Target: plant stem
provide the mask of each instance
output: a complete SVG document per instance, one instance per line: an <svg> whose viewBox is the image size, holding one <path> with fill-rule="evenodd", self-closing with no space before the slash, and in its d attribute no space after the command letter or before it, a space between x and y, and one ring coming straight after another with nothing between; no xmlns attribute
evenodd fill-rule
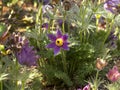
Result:
<svg viewBox="0 0 120 90"><path fill-rule="evenodd" d="M99 20L97 17L96 22L96 30L98 33L98 28Z"/></svg>
<svg viewBox="0 0 120 90"><path fill-rule="evenodd" d="M99 70L97 70L96 77L96 82L98 78Z"/></svg>
<svg viewBox="0 0 120 90"><path fill-rule="evenodd" d="M66 16L66 12L65 10L64 15L62 27L63 33L65 33L65 24Z"/></svg>
<svg viewBox="0 0 120 90"><path fill-rule="evenodd" d="M98 86L98 81L97 81L99 73L99 70L97 70L95 81L95 88L93 89L97 90Z"/></svg>
<svg viewBox="0 0 120 90"><path fill-rule="evenodd" d="M38 8L38 12L36 16L36 23L38 27L39 23L39 19L40 21L40 28L39 33L41 33L41 31L42 27L41 29L42 23L42 4L40 3ZM38 28L37 27L37 29L38 29Z"/></svg>
<svg viewBox="0 0 120 90"><path fill-rule="evenodd" d="M22 90L24 90L24 81L22 81Z"/></svg>
<svg viewBox="0 0 120 90"><path fill-rule="evenodd" d="M51 28L53 32L54 28L55 22L53 19L49 24L53 23L52 24L52 28ZM53 15L54 19L57 12L57 8L56 7L53 13L54 17ZM49 26L49 31L50 29L50 24Z"/></svg>
<svg viewBox="0 0 120 90"><path fill-rule="evenodd" d="M64 72L68 73L67 72L67 64L65 54L63 50L61 50L62 54L62 60Z"/></svg>
<svg viewBox="0 0 120 90"><path fill-rule="evenodd" d="M1 90L3 90L3 86L2 79L0 83L1 83Z"/></svg>
<svg viewBox="0 0 120 90"><path fill-rule="evenodd" d="M105 42L107 39L109 35L112 30L112 27L114 22L115 16L114 17L111 22L110 24L110 28L109 25L107 27L108 31L106 35L102 45L104 46Z"/></svg>
<svg viewBox="0 0 120 90"><path fill-rule="evenodd" d="M16 88L14 89L18 90L17 78L18 78L19 66L17 60L15 60L15 67L16 65L15 70L15 80ZM13 68L14 68L14 67L13 66Z"/></svg>

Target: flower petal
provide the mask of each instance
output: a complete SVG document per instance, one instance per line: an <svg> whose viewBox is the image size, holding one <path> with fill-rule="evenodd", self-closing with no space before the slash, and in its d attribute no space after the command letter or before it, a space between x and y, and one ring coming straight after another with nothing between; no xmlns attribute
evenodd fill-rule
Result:
<svg viewBox="0 0 120 90"><path fill-rule="evenodd" d="M65 50L69 50L68 44L70 44L68 42L64 42L63 46L61 47Z"/></svg>
<svg viewBox="0 0 120 90"><path fill-rule="evenodd" d="M119 71L118 70L117 66L115 66L110 70L109 71L107 75L106 75L109 80L113 82L117 81L119 79L120 75Z"/></svg>
<svg viewBox="0 0 120 90"><path fill-rule="evenodd" d="M18 60L18 61L21 65L25 65L30 67L31 66L36 66L37 64L37 60L38 58L36 56L36 51L34 51L32 46L31 46L27 43L25 43L24 46L23 45L20 51L16 53L16 57Z"/></svg>
<svg viewBox="0 0 120 90"><path fill-rule="evenodd" d="M64 34L66 35L62 35L64 36L62 37L65 42L68 38L68 34Z"/></svg>
<svg viewBox="0 0 120 90"><path fill-rule="evenodd" d="M62 32L59 30L58 29L56 34L57 38L63 37L62 36Z"/></svg>
<svg viewBox="0 0 120 90"><path fill-rule="evenodd" d="M54 55L57 55L59 53L60 49L60 47L56 46L54 48Z"/></svg>
<svg viewBox="0 0 120 90"><path fill-rule="evenodd" d="M112 70L117 71L118 71L118 67L117 66L113 66Z"/></svg>
<svg viewBox="0 0 120 90"><path fill-rule="evenodd" d="M119 13L117 11L117 7L119 6L120 2L119 0L107 0L104 4L104 8L114 14L115 14Z"/></svg>
<svg viewBox="0 0 120 90"><path fill-rule="evenodd" d="M55 41L56 40L56 36L52 34L48 34L48 38L52 41Z"/></svg>
<svg viewBox="0 0 120 90"><path fill-rule="evenodd" d="M45 47L49 48L53 48L56 47L55 42L53 42L49 44Z"/></svg>
<svg viewBox="0 0 120 90"><path fill-rule="evenodd" d="M79 88L78 88L77 90L83 90Z"/></svg>
<svg viewBox="0 0 120 90"><path fill-rule="evenodd" d="M57 21L60 26L62 26L63 22L63 20L62 19L58 19Z"/></svg>
<svg viewBox="0 0 120 90"><path fill-rule="evenodd" d="M49 25L48 23L43 23L42 26L42 28L44 28L48 29Z"/></svg>
<svg viewBox="0 0 120 90"><path fill-rule="evenodd" d="M85 90L90 90L90 85L89 84L87 85L82 89Z"/></svg>

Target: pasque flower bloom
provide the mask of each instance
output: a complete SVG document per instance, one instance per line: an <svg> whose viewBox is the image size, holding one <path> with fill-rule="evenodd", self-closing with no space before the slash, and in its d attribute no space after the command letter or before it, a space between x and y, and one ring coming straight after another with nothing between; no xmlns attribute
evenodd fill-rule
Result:
<svg viewBox="0 0 120 90"><path fill-rule="evenodd" d="M118 14L120 11L120 0L107 0L104 5L104 8L109 11L115 14Z"/></svg>
<svg viewBox="0 0 120 90"><path fill-rule="evenodd" d="M117 66L115 66L110 70L109 71L107 75L106 75L109 80L113 82L117 81L120 77L120 74L118 70Z"/></svg>
<svg viewBox="0 0 120 90"><path fill-rule="evenodd" d="M27 41L22 47L20 51L18 52L17 52L16 56L18 61L21 65L32 66L36 66L37 64L38 55L37 57L36 52L35 50L34 52L32 45L31 47Z"/></svg>
<svg viewBox="0 0 120 90"><path fill-rule="evenodd" d="M99 70L102 70L107 64L108 63L104 60L100 58L97 58L96 64L96 68Z"/></svg>
<svg viewBox="0 0 120 90"><path fill-rule="evenodd" d="M68 44L70 43L67 42L68 36L67 34L62 35L62 32L59 30L58 29L56 35L52 34L48 34L48 37L51 41L51 43L47 45L47 48L53 48L54 50L54 55L57 55L60 51L61 47L62 48L65 50L69 50Z"/></svg>
<svg viewBox="0 0 120 90"><path fill-rule="evenodd" d="M90 90L90 84L86 85L83 89L78 88L77 90Z"/></svg>
<svg viewBox="0 0 120 90"><path fill-rule="evenodd" d="M90 84L86 85L83 89L84 90L90 90Z"/></svg>

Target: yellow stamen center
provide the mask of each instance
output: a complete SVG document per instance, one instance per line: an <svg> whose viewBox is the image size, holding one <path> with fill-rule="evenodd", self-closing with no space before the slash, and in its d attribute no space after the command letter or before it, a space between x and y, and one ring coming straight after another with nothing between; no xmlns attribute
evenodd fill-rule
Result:
<svg viewBox="0 0 120 90"><path fill-rule="evenodd" d="M57 46L62 46L63 44L63 39L61 38L56 39L56 42L55 42Z"/></svg>

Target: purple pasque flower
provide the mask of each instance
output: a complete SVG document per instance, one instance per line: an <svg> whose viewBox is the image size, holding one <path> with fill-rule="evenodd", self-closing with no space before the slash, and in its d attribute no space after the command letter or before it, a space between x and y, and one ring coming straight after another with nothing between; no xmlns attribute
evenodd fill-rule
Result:
<svg viewBox="0 0 120 90"><path fill-rule="evenodd" d="M31 66L36 66L37 65L37 61L38 57L36 54L36 51L34 51L32 46L29 45L28 41L26 41L26 42L22 47L20 51L16 53L16 57L18 61L21 65L25 65L30 67Z"/></svg>
<svg viewBox="0 0 120 90"><path fill-rule="evenodd" d="M90 84L86 85L83 89L84 90L90 90Z"/></svg>
<svg viewBox="0 0 120 90"><path fill-rule="evenodd" d="M115 66L110 70L109 71L107 75L106 75L109 80L113 82L117 81L120 77L120 74L118 70L117 66Z"/></svg>
<svg viewBox="0 0 120 90"><path fill-rule="evenodd" d="M83 88L84 89L79 88L76 90L90 90L91 86L90 88L90 84L89 84L87 85Z"/></svg>
<svg viewBox="0 0 120 90"><path fill-rule="evenodd" d="M120 4L120 0L107 0L104 4L104 8L109 11L113 13L114 14L118 14L119 12Z"/></svg>
<svg viewBox="0 0 120 90"><path fill-rule="evenodd" d="M68 44L70 43L67 42L68 36L67 34L62 35L62 32L59 30L57 30L56 35L52 34L48 34L48 37L51 41L51 43L47 45L47 48L53 48L54 50L54 55L57 55L60 51L61 47L62 48L65 50L69 50Z"/></svg>

